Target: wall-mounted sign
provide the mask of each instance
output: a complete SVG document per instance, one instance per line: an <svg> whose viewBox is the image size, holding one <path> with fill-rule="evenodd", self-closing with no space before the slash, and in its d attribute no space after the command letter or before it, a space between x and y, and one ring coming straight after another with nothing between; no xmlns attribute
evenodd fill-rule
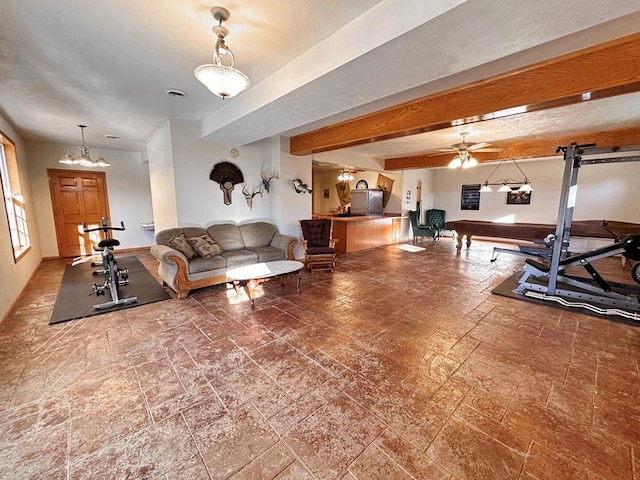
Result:
<svg viewBox="0 0 640 480"><path fill-rule="evenodd" d="M479 210L480 200L480 192L481 184L472 184L468 185L462 185L461 202L461 210Z"/></svg>

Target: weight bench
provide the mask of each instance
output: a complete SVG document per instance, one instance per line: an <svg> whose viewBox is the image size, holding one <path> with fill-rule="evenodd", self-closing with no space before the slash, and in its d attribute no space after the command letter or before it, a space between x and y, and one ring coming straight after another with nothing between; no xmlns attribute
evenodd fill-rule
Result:
<svg viewBox="0 0 640 480"><path fill-rule="evenodd" d="M635 291L624 285L615 285L617 292L599 273L591 263L596 260L620 254L632 259L640 259L640 235L632 235L619 242L560 260L557 278L558 284L555 294L560 297L576 299L587 302L619 308L630 308L636 311L640 309L639 297L640 291ZM524 270L518 280L518 285L514 292L526 295L530 292L536 292L546 295L548 286L545 281L551 272L550 266L530 258L525 259ZM566 275L564 273L566 269L574 266L583 266L590 276L593 282L583 278ZM636 281L637 270L632 275Z"/></svg>

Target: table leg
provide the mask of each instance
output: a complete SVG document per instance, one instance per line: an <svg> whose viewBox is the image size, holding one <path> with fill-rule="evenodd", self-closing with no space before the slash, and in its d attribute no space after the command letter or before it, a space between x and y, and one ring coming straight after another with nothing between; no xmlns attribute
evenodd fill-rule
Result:
<svg viewBox="0 0 640 480"><path fill-rule="evenodd" d="M300 272L298 272L297 276L296 289L299 294L301 294L300 285L301 279L302 277Z"/></svg>
<svg viewBox="0 0 640 480"><path fill-rule="evenodd" d="M457 250L461 250L462 246L462 240L463 234L460 234L460 233L456 235L456 243L457 241L456 248Z"/></svg>
<svg viewBox="0 0 640 480"><path fill-rule="evenodd" d="M466 244L467 248L469 248L471 244L472 236L471 234L467 234L466 237Z"/></svg>
<svg viewBox="0 0 640 480"><path fill-rule="evenodd" d="M299 271L296 275L297 278L296 283L296 289L297 293L301 294L300 285L302 276L300 272ZM284 274L280 276L281 282L281 286L284 287L284 279L285 275L290 275L288 274Z"/></svg>
<svg viewBox="0 0 640 480"><path fill-rule="evenodd" d="M240 282L235 280L233 282L233 286L236 293L236 297L237 299L240 295L240 291L239 290L240 286Z"/></svg>
<svg viewBox="0 0 640 480"><path fill-rule="evenodd" d="M264 282L270 280L267 278L263 278L259 279L254 279L247 281L247 290L251 303L251 309L255 311L255 291L258 286Z"/></svg>

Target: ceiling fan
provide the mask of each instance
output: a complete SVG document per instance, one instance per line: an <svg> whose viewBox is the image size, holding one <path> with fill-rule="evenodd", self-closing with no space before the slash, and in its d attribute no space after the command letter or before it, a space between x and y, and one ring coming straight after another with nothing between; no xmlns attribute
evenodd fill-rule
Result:
<svg viewBox="0 0 640 480"><path fill-rule="evenodd" d="M449 168L468 168L477 165L477 161L471 154L471 152L498 152L504 150L501 148L487 148L491 143L483 142L470 142L466 141L466 137L470 134L467 132L460 133L463 142L456 143L447 149L441 149L438 151L447 152L455 152L456 154L449 164Z"/></svg>

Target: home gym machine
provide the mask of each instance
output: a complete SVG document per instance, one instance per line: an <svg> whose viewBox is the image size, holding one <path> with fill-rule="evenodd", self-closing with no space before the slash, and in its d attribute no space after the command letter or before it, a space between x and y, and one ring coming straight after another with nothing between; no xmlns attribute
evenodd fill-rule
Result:
<svg viewBox="0 0 640 480"><path fill-rule="evenodd" d="M555 302L567 307L581 308L603 315L615 315L640 322L640 288L633 285L615 284L606 281L590 262L619 254L630 260L640 261L640 232L615 241L612 245L570 256L568 252L571 226L577 193L577 178L580 167L584 165L620 162L640 161L640 155L621 155L621 154L640 150L640 145L620 147L598 148L593 144L583 145L573 143L565 147L558 147L557 152L563 152L565 163L558 215L555 234L549 241L553 241L549 263L542 263L532 259L526 259L524 271L518 279L518 285L514 292L528 297ZM581 265L588 273L590 278L572 276L565 273L566 268ZM632 279L640 285L640 263L636 263L631 270Z"/></svg>
<svg viewBox="0 0 640 480"><path fill-rule="evenodd" d="M101 254L101 263L94 262L90 263L93 268L99 266L103 268L93 271L93 275L104 275L104 282L101 284L94 283L92 294L94 293L98 296L104 295L108 289L113 300L100 304L93 305L93 309L100 310L108 309L120 305L127 305L137 302L137 297L119 298L118 287L129 284L128 275L128 269L117 267L113 251L114 247L119 246L120 242L116 239L110 237L110 231L121 231L126 230L122 221L120 227L110 226L105 218L102 219L99 227L87 228L86 224L83 224L83 232L87 233L95 231L102 231L105 238L99 241L97 248L93 248Z"/></svg>

